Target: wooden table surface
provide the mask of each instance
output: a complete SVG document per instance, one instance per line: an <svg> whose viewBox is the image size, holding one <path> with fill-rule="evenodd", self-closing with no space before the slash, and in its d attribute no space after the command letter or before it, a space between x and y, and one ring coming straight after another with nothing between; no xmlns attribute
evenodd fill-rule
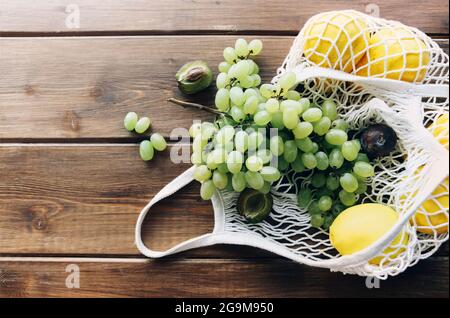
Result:
<svg viewBox="0 0 450 318"><path fill-rule="evenodd" d="M180 108L165 101L169 97L185 98L179 94L174 77L176 70L188 60L203 59L214 67L220 62L223 48L233 44L237 36L263 39L265 48L259 61L264 80L269 80L286 55L294 37L308 17L321 11L350 8L373 13L417 27L431 35L448 51L448 2L443 0L358 0L354 1L338 0L246 0L163 0L46 0L32 2L28 0L1 0L0 8L0 296L71 296L124 296L335 297L352 296L375 297L449 297L449 251L447 243L436 254L401 275L382 282L379 289L367 289L364 279L300 265L265 252L246 247L218 246L200 249L162 260L145 260L134 246L134 227L140 209L168 182L186 169L188 165L174 165L168 159L168 150L149 163L141 162L138 153L138 142L143 138L126 132L121 124L128 110L150 115L153 120L153 130L168 136L173 128L190 126L193 119L212 119L207 113ZM144 229L145 241L157 249L167 248L181 241L212 230L213 218L211 205L198 197L198 184L192 184L153 209ZM66 288L69 264L76 264L80 270L80 288ZM80 28L68 28L65 22L75 8L70 3L79 6ZM194 100L210 103L215 90L211 89Z"/></svg>

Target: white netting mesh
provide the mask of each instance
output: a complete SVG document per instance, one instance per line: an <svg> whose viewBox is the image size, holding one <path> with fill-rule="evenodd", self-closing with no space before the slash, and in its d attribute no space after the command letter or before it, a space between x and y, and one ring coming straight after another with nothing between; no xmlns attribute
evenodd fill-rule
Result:
<svg viewBox="0 0 450 318"><path fill-rule="evenodd" d="M438 188L425 194L421 192L431 178L436 178L436 169L443 168L436 165L440 157L448 158L448 98L423 96L367 85L321 77L308 79L302 83L304 95L319 105L325 99L330 98L336 101L341 117L349 121L353 129L358 129L374 122L385 122L395 130L400 141L395 152L376 162L377 175L369 181L369 191L364 197L364 202L379 202L391 206L402 216L411 212L414 205L421 204L419 210L403 227L393 245L386 244L383 255L379 256L377 264L367 261L356 264L340 266L328 266L326 261L342 257L332 247L326 232L311 228L309 212L298 207L296 197L297 190L309 179L293 173L287 175L273 188L274 208L269 219L258 224L249 224L237 213L234 205L237 195L233 193L222 192L225 202L225 231L233 233L252 233L288 249L299 261L341 272L385 278L399 273L434 253L444 241L448 240L448 177ZM425 84L448 84L448 57L434 41L417 29L405 26L397 22L371 17L355 11L340 11L320 14L310 19L295 40L288 55L274 80L287 71L306 69L315 66L333 68L357 75L392 79ZM385 103L372 103L374 98L380 99Z"/></svg>

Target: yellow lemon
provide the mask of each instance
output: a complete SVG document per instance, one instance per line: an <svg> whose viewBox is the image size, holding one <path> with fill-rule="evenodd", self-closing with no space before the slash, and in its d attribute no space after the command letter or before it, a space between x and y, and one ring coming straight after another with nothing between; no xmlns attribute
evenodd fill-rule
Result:
<svg viewBox="0 0 450 318"><path fill-rule="evenodd" d="M442 234L448 232L448 228L449 218L448 214L449 206L449 178L447 177L433 192L430 199L426 200L416 213L414 216L414 222L410 222L417 225L417 231L422 233L431 234L437 233L438 234ZM449 148L449 116L447 112L446 114L442 115L428 128L443 146L448 150Z"/></svg>
<svg viewBox="0 0 450 318"><path fill-rule="evenodd" d="M410 82L421 82L425 78L427 65L430 63L430 55L424 42L420 39L411 31L403 27L395 27L382 29L376 32L370 37L369 42L370 46L366 55L359 61L356 71L357 75L369 77L379 77L405 81Z"/></svg>
<svg viewBox="0 0 450 318"><path fill-rule="evenodd" d="M305 39L303 49L305 57L310 61L321 67L331 68L348 72L353 70L352 60L355 66L363 56L367 48L368 38L365 31L367 27L366 23L362 17L355 12L351 11L335 11L321 14L310 19L305 26L304 33Z"/></svg>
<svg viewBox="0 0 450 318"><path fill-rule="evenodd" d="M330 228L330 241L334 248L342 255L351 255L368 247L377 241L389 231L397 222L399 218L399 214L389 207L381 204L371 203L367 204L362 204L351 207L342 212L334 221ZM400 232L389 247L383 251L383 254L393 254L388 256L390 259L395 258L406 249L397 246L401 241L405 246L408 241L409 237L406 233ZM380 254L369 262L373 264L378 264L383 260L384 256Z"/></svg>
<svg viewBox="0 0 450 318"><path fill-rule="evenodd" d="M429 234L433 234L435 230L436 234L440 234L448 232L448 227L449 219L448 215L449 201L448 188L449 184L449 180L447 177L446 180L433 191L432 196L433 198L426 200L416 213L414 217L418 232ZM442 206L446 211L442 211Z"/></svg>

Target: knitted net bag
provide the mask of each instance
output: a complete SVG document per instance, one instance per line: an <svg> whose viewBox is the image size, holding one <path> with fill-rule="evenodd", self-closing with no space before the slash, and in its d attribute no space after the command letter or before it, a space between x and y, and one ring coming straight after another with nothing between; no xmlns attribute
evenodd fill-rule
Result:
<svg viewBox="0 0 450 318"><path fill-rule="evenodd" d="M145 246L141 237L142 224L151 206L182 188L193 180L193 168L188 170L163 188L141 212L136 227L136 244L140 251L148 257L161 257L189 249L216 244L234 244L258 247L307 265L348 273L385 279L398 274L433 254L448 237L448 181L449 161L448 144L449 78L448 67L449 59L437 43L420 31L397 22L376 18L354 11L349 10L323 13L313 17L307 22L294 41L289 53L273 80L274 83L287 71L294 71L304 96L317 103L329 97L337 103L340 116L348 121L352 129L359 129L371 123L383 122L394 129L400 139L396 151L376 161L376 175L368 181L368 193L362 195L362 201L382 203L391 207L400 215L397 224L375 243L364 250L351 255L341 256L331 245L328 232L311 227L309 213L297 205L297 191L309 181L304 175L288 172L272 188L274 206L269 218L259 224L250 224L236 211L237 193L224 191L217 192L212 199L216 225L212 232L179 244L166 251L154 251Z"/></svg>

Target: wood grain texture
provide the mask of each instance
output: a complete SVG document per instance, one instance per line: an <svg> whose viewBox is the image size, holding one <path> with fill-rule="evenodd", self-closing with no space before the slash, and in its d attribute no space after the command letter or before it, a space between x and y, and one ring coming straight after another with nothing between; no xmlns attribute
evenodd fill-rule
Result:
<svg viewBox="0 0 450 318"><path fill-rule="evenodd" d="M146 163L139 158L138 146L132 146L18 147L0 147L0 253L127 254L139 255L134 243L134 228L139 212L154 195L165 185L189 167L187 164L172 164L169 160L169 150L158 154L152 162ZM176 195L155 206L147 220L144 237L146 241L153 242L153 249L166 248L179 242L211 231L213 227L213 212L209 202L202 201L199 196L199 185L193 183Z"/></svg>
<svg viewBox="0 0 450 318"><path fill-rule="evenodd" d="M216 1L204 0L195 1L175 0L110 0L106 1L78 0L50 0L31 3L26 0L2 0L0 4L0 32L7 33L59 33L76 34L82 32L94 33L103 32L115 33L119 32L158 33L243 32L268 33L272 32L296 34L301 26L313 15L325 11L347 9L353 9L372 14L378 13L384 18L398 20L406 24L417 27L428 33L441 33L448 34L448 2L440 0L423 1L419 0L378 0L369 2L364 0L349 1L345 0L277 0L273 1L257 0L247 0L244 5L240 0L220 0ZM68 28L65 21L72 11L68 5L73 3L78 5L80 16L79 28Z"/></svg>
<svg viewBox="0 0 450 318"><path fill-rule="evenodd" d="M138 213L161 188L190 166L171 163L169 157L171 149L157 155L153 161L146 163L139 158L137 145L47 146L29 146L0 147L0 255L103 255L136 256L140 255L134 244L134 228ZM213 214L211 204L200 199L198 183L194 182L154 207L148 217L143 230L144 241L155 249L166 249L182 241L211 231L213 227ZM250 248L212 247L188 253L191 257L273 257L274 255ZM448 256L448 245L441 250L442 255Z"/></svg>
<svg viewBox="0 0 450 318"><path fill-rule="evenodd" d="M199 101L208 105L213 104L213 87L201 94L194 97L181 96L174 78L177 69L188 60L204 59L216 70L216 66L221 60L223 48L234 43L236 37L231 36L179 37L165 37L86 37L64 38L0 38L0 90L0 142L22 140L28 141L53 140L129 140L138 137L123 128L122 121L127 111L135 111L142 116L149 115L153 121L153 130L168 136L174 128L189 128L194 119L212 119L209 113L182 108L165 101L170 97ZM257 61L261 67L263 79L267 81L273 76L287 54L292 43L292 37L262 37L265 47L262 55ZM448 39L437 40L448 52Z"/></svg>
<svg viewBox="0 0 450 318"><path fill-rule="evenodd" d="M236 37L224 37L209 36L205 37L119 37L45 38L0 38L0 72L3 76L0 85L0 140L21 138L30 140L43 139L126 139L137 137L123 128L123 118L128 111L135 111L142 116L149 115L153 121L153 130L168 136L173 129L180 127L189 128L194 119L212 119L211 114L201 111L194 111L166 102L167 98L172 97L212 104L214 91L212 87L207 91L194 97L181 96L174 75L180 66L189 61L196 59L204 59L217 72L217 65L222 59L222 52L225 47L234 43ZM282 62L288 51L292 41L292 37L263 37L266 52L259 60L263 78L268 81Z"/></svg>
<svg viewBox="0 0 450 318"><path fill-rule="evenodd" d="M196 259L182 260L171 259L133 263L76 263L80 270L80 289L70 289L66 287L66 266L74 262L0 262L0 272L3 278L3 285L0 289L0 297L161 297L331 297L420 297L448 297L448 281L449 277L448 258L427 259L400 276L381 282L379 289L366 289L365 279L361 277L328 272L328 270L303 266L284 260L200 260Z"/></svg>

